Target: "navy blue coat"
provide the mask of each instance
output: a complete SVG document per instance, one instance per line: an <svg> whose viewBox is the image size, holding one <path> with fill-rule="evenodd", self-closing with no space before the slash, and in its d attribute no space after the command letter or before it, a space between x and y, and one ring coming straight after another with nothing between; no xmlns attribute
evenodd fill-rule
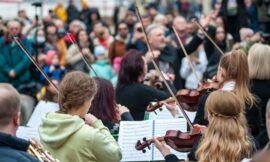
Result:
<svg viewBox="0 0 270 162"><path fill-rule="evenodd" d="M10 135L3 133L0 132L0 161L3 162L39 162L38 160L30 155L26 152L28 148L30 143L27 141Z"/></svg>

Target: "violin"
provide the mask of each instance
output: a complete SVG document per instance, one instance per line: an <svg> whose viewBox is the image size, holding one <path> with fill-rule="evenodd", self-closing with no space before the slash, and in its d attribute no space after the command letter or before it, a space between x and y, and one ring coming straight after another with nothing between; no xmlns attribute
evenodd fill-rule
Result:
<svg viewBox="0 0 270 162"><path fill-rule="evenodd" d="M162 111L162 108L161 107L165 104L163 103L171 104L177 102L171 97L169 98L168 99L156 102L150 102L148 106L147 107L146 111L148 112L152 112L158 109L161 111ZM185 103L181 103L181 105L185 110L189 111L191 109L190 106Z"/></svg>
<svg viewBox="0 0 270 162"><path fill-rule="evenodd" d="M162 81L161 81L159 76L156 70L150 70L149 73L148 72L145 78L145 81L149 82L146 84L153 87L154 87L158 89L162 89L163 87Z"/></svg>
<svg viewBox="0 0 270 162"><path fill-rule="evenodd" d="M216 90L220 88L220 84L216 81L218 80L213 80L207 79L209 80L203 81L203 83L197 88L197 92L198 91L201 93L203 93L207 91L211 91Z"/></svg>
<svg viewBox="0 0 270 162"><path fill-rule="evenodd" d="M143 33L146 43L147 46L149 50L152 55L152 57L151 61L158 72L162 78L166 87L168 88L168 90L173 98L174 98L182 113L191 129L191 131L183 133L184 132L178 131L181 133L177 133L170 139L180 139L182 140L178 143L175 143L175 146L179 147L176 149L179 150L184 149L184 150L192 148L192 147L195 142L197 138L193 138L196 137L200 137L201 135L200 131L196 131L196 127L193 126L191 121L182 107L180 103L173 92L164 76L155 61L152 47L150 45L145 29L143 25L141 15L140 15L138 7L135 7L136 11L136 14L139 20L142 25ZM171 140L165 140L166 138L163 139L169 143L167 144L171 144L172 147L174 147L170 142ZM167 137L171 137L168 135L167 133ZM181 143L183 144L180 144ZM188 145L185 145L186 144Z"/></svg>
<svg viewBox="0 0 270 162"><path fill-rule="evenodd" d="M184 132L173 130L167 130L165 136L159 137L157 137L157 140L161 141L165 141L167 145L168 145L175 150L181 152L190 152L194 144L195 143L199 141L202 136L200 129L201 128L195 128L191 133L189 132ZM145 138L143 138L142 141L138 140L135 146L136 150L141 151L144 153L146 152L145 148L148 147L148 149L150 149L150 145L155 142L153 138L148 140Z"/></svg>
<svg viewBox="0 0 270 162"><path fill-rule="evenodd" d="M195 107L198 104L199 98L202 94L208 91L211 91L219 89L220 86L218 82L216 81L210 80L208 79L207 81L203 81L196 90L184 89L177 91L177 92L176 96L179 101L185 103L189 106L191 107Z"/></svg>

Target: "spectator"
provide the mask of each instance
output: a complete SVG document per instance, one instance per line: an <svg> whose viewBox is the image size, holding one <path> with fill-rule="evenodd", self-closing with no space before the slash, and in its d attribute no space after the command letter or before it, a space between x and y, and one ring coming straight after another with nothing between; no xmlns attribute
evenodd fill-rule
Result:
<svg viewBox="0 0 270 162"><path fill-rule="evenodd" d="M122 22L123 23L119 23L118 28L118 33L115 38L115 40L110 44L109 49L109 59L111 64L112 64L115 57L121 57L125 54L126 50L126 45L129 39L130 35L128 33L128 28L126 23Z"/></svg>
<svg viewBox="0 0 270 162"><path fill-rule="evenodd" d="M173 25L175 28L178 35L183 43L184 45L186 42L187 37L188 39L187 30L187 23L185 18L181 16L177 16L173 21ZM172 41L172 46L174 46L176 48L180 46L180 45L175 34L176 33L172 33L171 37Z"/></svg>
<svg viewBox="0 0 270 162"><path fill-rule="evenodd" d="M258 11L258 18L260 26L260 29L265 33L269 34L270 32L270 27L269 29L270 23L270 18L269 14L270 16L269 10L270 12L269 7L269 1L267 4L267 1L260 0L256 0L255 4L256 4Z"/></svg>
<svg viewBox="0 0 270 162"><path fill-rule="evenodd" d="M79 14L79 17L81 21L85 24L89 23L88 22L88 17L90 13L90 9L89 9L87 0L83 0L81 1L82 3L82 9Z"/></svg>
<svg viewBox="0 0 270 162"><path fill-rule="evenodd" d="M128 11L125 16L124 21L126 24L127 24L129 33L130 33L134 30L134 26L136 22L135 21L135 17L134 12Z"/></svg>
<svg viewBox="0 0 270 162"><path fill-rule="evenodd" d="M145 9L147 13L147 14L150 18L152 22L153 21L155 16L158 14L157 5L155 2L151 2L145 5Z"/></svg>
<svg viewBox="0 0 270 162"><path fill-rule="evenodd" d="M239 30L243 27L247 27L248 24L247 19L248 18L247 15L246 10L243 9L245 8L244 1L242 0L222 0L222 7L221 9L222 15L224 18L225 29L231 34L236 42L239 42L240 40Z"/></svg>
<svg viewBox="0 0 270 162"><path fill-rule="evenodd" d="M217 48L213 46L213 44L207 39L204 43L204 47L205 49L208 62L206 70L204 74L204 78L208 78L207 79L211 78L217 73L219 61L222 55L218 49L217 51ZM224 28L221 26L217 26L219 27L209 27L208 30L214 38L215 39L213 39L220 49L224 52L228 51L227 50L226 41L226 35L227 35Z"/></svg>
<svg viewBox="0 0 270 162"><path fill-rule="evenodd" d="M31 63L27 56L15 42L12 36L17 36L22 43L31 54L32 52L32 47L30 41L25 37L21 34L21 26L19 22L14 20L12 20L8 22L8 32L5 36L0 39L0 47L1 45L0 51L1 55L0 56L0 82L4 82L12 84L19 92L22 92L26 85L27 83L28 85L31 81L30 68Z"/></svg>
<svg viewBox="0 0 270 162"><path fill-rule="evenodd" d="M57 52L52 50L51 50L47 52L46 57L46 64L43 69L46 74L52 79L59 81L62 79L65 73L65 67L60 65L60 64ZM45 79L42 74L41 79L43 81L45 81Z"/></svg>
<svg viewBox="0 0 270 162"><path fill-rule="evenodd" d="M185 88L190 89L197 89L198 87L198 82L196 77L191 68L191 66L188 60L189 59L193 65L195 71L197 76L198 76L199 81L201 81L203 77L203 74L206 68L207 62L207 60L205 52L203 49L204 48L199 48L194 52L187 58L186 57L182 59L181 67L180 70L180 74L183 79L185 79Z"/></svg>
<svg viewBox="0 0 270 162"><path fill-rule="evenodd" d="M58 18L64 22L68 21L67 20L67 13L65 8L63 2L59 1L61 2L58 2L58 3L54 9L54 12Z"/></svg>
<svg viewBox="0 0 270 162"><path fill-rule="evenodd" d="M143 31L142 27L140 23L136 23L134 30L134 31L131 36L126 47L127 50L134 49L142 51L146 50L147 46L146 48L146 43L145 43Z"/></svg>
<svg viewBox="0 0 270 162"><path fill-rule="evenodd" d="M146 15L142 15L142 22L144 27L146 28L151 24L151 20L149 16L150 15L144 14ZM133 32L132 30L131 33ZM136 25L136 24L135 23L135 25Z"/></svg>
<svg viewBox="0 0 270 162"><path fill-rule="evenodd" d="M79 12L77 8L74 4L74 0L69 0L69 4L67 8L66 7L67 17L67 24L70 24L73 20L78 19L79 19Z"/></svg>
<svg viewBox="0 0 270 162"><path fill-rule="evenodd" d="M93 63L94 61L94 57L92 53L93 51L93 43L87 34L86 30L82 29L78 31L76 37L76 42L79 44L72 44L69 48L67 52L67 66L69 70L81 70L87 72L88 72L89 69L87 68L85 63L83 60L81 55L84 55L88 62L89 63Z"/></svg>
<svg viewBox="0 0 270 162"><path fill-rule="evenodd" d="M65 65L66 63L66 52L67 50L66 45L63 38L61 38L57 32L57 28L52 22L45 27L46 43L45 48L45 52L48 52L50 50L55 50L57 51L59 55L60 63L61 65Z"/></svg>
<svg viewBox="0 0 270 162"><path fill-rule="evenodd" d="M6 34L7 30L4 24L4 21L2 17L0 17L0 37L4 36Z"/></svg>
<svg viewBox="0 0 270 162"><path fill-rule="evenodd" d="M31 40L33 48L33 53L36 58L39 58L37 59L41 66L43 66L45 63L46 56L45 51L45 45L46 41L45 34L44 30L41 28L35 28L33 31L32 39Z"/></svg>
<svg viewBox="0 0 270 162"><path fill-rule="evenodd" d="M104 25L107 26L105 22L102 21L98 8L91 8L91 9L87 18L87 20L88 20L86 24L87 28L87 31L90 33L93 29L94 24L98 23L96 22L100 22Z"/></svg>
<svg viewBox="0 0 270 162"><path fill-rule="evenodd" d="M245 5L249 21L249 27L255 32L257 32L259 29L258 14L256 5L251 1L253 0L245 0L244 3L245 1Z"/></svg>
<svg viewBox="0 0 270 162"><path fill-rule="evenodd" d="M118 77L120 69L121 61L122 61L122 57L116 57L114 60L113 65L113 69L114 75L112 79L111 80L112 83L115 88L118 81Z"/></svg>
<svg viewBox="0 0 270 162"><path fill-rule="evenodd" d="M69 30L68 28L69 33L65 34L65 35L64 39L67 45L67 47L71 47L69 46L72 45L72 41L75 42L76 40L76 34L82 29L86 29L85 25L80 21L78 20L73 20L69 25Z"/></svg>
<svg viewBox="0 0 270 162"><path fill-rule="evenodd" d="M61 20L60 19L57 19L53 20L53 22L56 26L57 27L57 31L58 35L62 38L66 35L65 23Z"/></svg>
<svg viewBox="0 0 270 162"><path fill-rule="evenodd" d="M102 46L96 46L94 50L94 54L97 60L96 61L93 65L92 63L93 70L90 71L90 76L95 76L95 72L96 72L97 76L105 79L110 80L112 79L113 75L112 67L108 60L107 53L106 49Z"/></svg>
<svg viewBox="0 0 270 162"><path fill-rule="evenodd" d="M32 23L32 22L28 16L27 15L26 10L22 9L24 10L19 10L18 13L18 18L24 25L25 26L31 25Z"/></svg>
<svg viewBox="0 0 270 162"><path fill-rule="evenodd" d="M96 46L100 45L107 49L109 48L109 46L113 41L113 37L111 36L107 27L103 26L103 27L97 29L97 38L96 36L93 40L94 45Z"/></svg>

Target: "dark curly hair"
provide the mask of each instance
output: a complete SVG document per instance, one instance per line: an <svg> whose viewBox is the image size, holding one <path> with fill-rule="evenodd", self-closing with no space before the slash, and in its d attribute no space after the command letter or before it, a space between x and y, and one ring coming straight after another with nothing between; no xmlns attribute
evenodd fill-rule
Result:
<svg viewBox="0 0 270 162"><path fill-rule="evenodd" d="M59 104L60 108L59 112L63 113L67 113L71 110L80 106L84 104L85 101L89 100L94 97L97 91L97 87L95 81L86 74L82 72L78 71L75 71L68 73L63 79L60 84L60 91L61 95L59 97Z"/></svg>

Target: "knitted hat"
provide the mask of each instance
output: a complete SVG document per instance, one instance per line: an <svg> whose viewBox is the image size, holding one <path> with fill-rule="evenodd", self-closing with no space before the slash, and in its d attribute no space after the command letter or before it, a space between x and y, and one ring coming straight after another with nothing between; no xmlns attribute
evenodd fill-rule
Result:
<svg viewBox="0 0 270 162"><path fill-rule="evenodd" d="M96 56L105 55L106 54L106 50L103 46L99 45L95 47L94 50L94 55Z"/></svg>
<svg viewBox="0 0 270 162"><path fill-rule="evenodd" d="M46 64L51 64L52 62L52 60L53 56L57 54L55 50L49 50L46 55Z"/></svg>

